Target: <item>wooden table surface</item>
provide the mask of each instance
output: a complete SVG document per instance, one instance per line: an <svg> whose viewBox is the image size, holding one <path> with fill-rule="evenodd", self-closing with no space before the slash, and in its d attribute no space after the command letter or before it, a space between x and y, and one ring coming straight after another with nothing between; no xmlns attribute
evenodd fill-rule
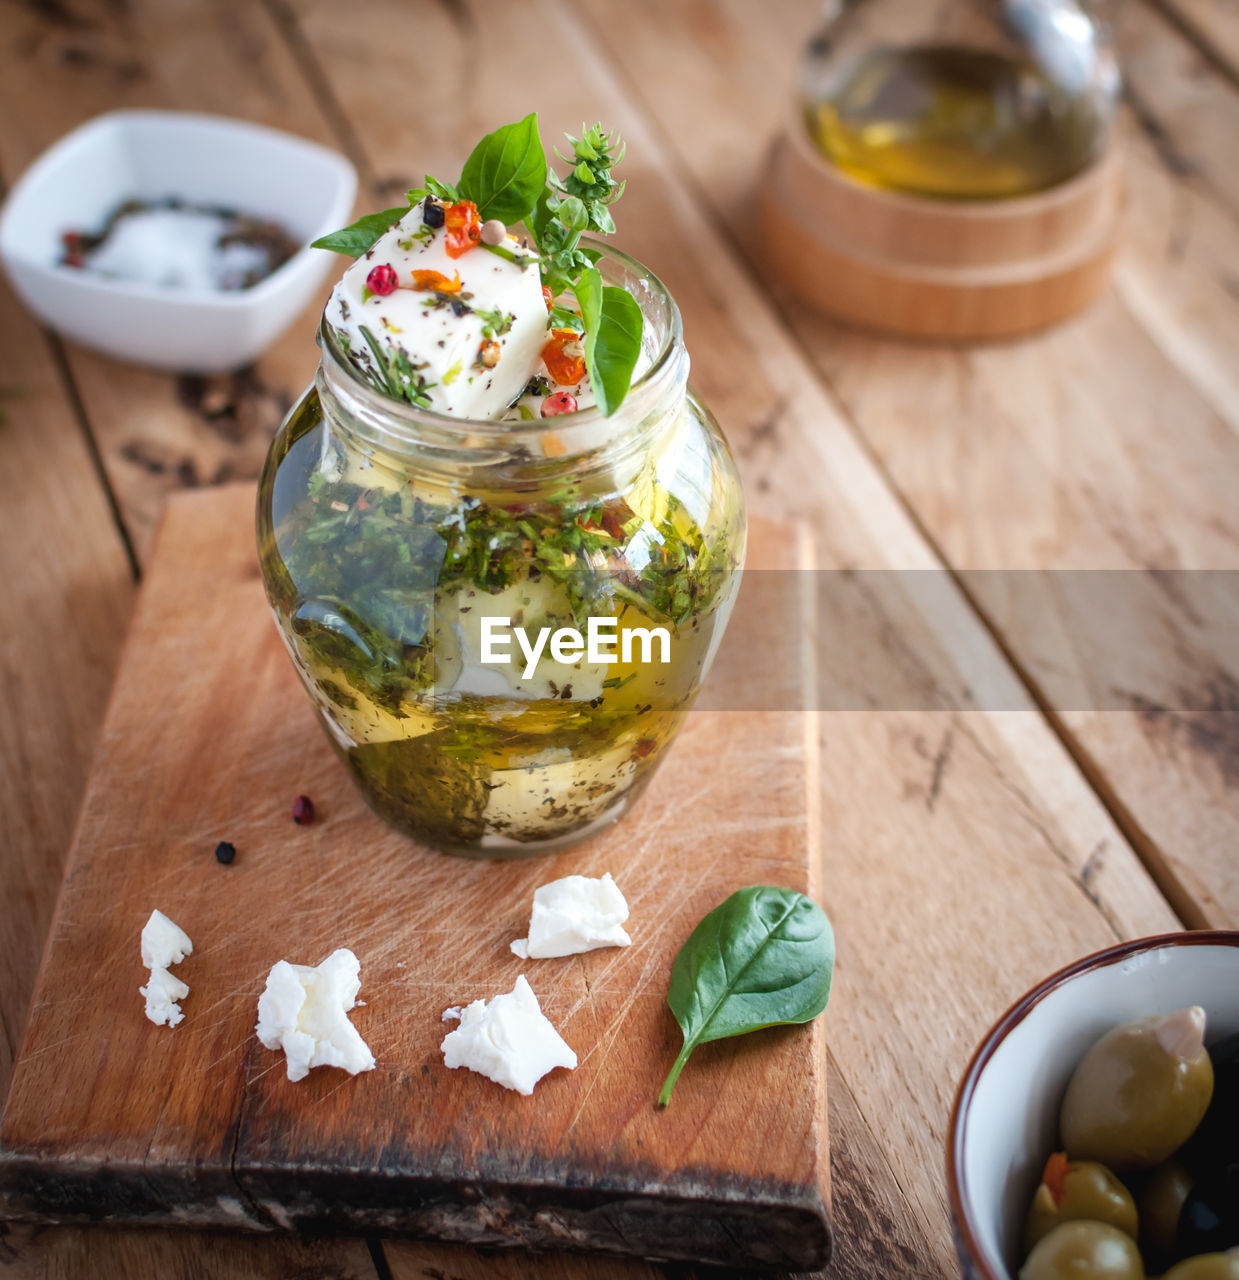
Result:
<svg viewBox="0 0 1239 1280"><path fill-rule="evenodd" d="M1239 928L1239 670L1194 602L1191 571L1239 568L1239 7L1234 0L1126 0L1117 17L1127 82L1120 127L1132 200L1127 235L1111 291L1086 315L1035 339L974 349L913 346L846 332L767 288L753 229L753 188L817 0L451 0L0 0L0 183L8 184L54 139L93 114L116 107L164 106L245 116L340 147L362 172L361 208L385 207L426 170L450 177L480 132L537 107L546 135L599 117L629 141L618 243L665 278L682 308L696 387L716 411L738 456L753 510L810 521L824 567L895 571L867 601L873 649L907 684L870 708L821 715L824 902L839 932L839 968L829 1023L837 1277L921 1278L954 1275L941 1156L953 1088L977 1039L1011 1000L1057 966L1122 938L1203 925ZM255 476L273 431L315 368L313 307L254 368L228 378L179 379L119 365L44 334L0 284L0 428L11 484L0 544L0 815L0 1095L6 1089L84 780L151 536L169 491ZM586 1277L596 1280L668 1274L647 1264L499 1256L423 1245L6 1227L0 1241L4 1277ZM1057 698L1056 650L1001 570L1124 570L1125 605L1165 646L1149 679L1166 693L1093 706ZM918 584L938 582L930 609Z"/></svg>

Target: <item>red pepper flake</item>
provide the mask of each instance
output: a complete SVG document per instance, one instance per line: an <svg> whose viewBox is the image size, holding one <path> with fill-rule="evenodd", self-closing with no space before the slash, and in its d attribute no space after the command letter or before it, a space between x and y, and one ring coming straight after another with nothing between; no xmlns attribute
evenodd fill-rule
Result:
<svg viewBox="0 0 1239 1280"><path fill-rule="evenodd" d="M440 293L451 294L461 292L462 284L458 270L452 280L436 270L412 270L414 289L418 291L432 290Z"/></svg>
<svg viewBox="0 0 1239 1280"><path fill-rule="evenodd" d="M448 206L445 210L445 235L444 248L450 258L458 258L481 243L481 225L476 204L471 201L462 201Z"/></svg>
<svg viewBox="0 0 1239 1280"><path fill-rule="evenodd" d="M571 330L557 328L542 349L541 357L554 381L561 385L577 385L585 377L586 367L580 335ZM547 416L544 407L542 416Z"/></svg>
<svg viewBox="0 0 1239 1280"><path fill-rule="evenodd" d="M577 399L568 391L559 391L543 398L541 406L541 417L546 418L577 411Z"/></svg>
<svg viewBox="0 0 1239 1280"><path fill-rule="evenodd" d="M81 233L74 231L67 231L62 234L62 242L64 253L62 260L62 265L77 267L83 266L85 260L82 251L82 238Z"/></svg>
<svg viewBox="0 0 1239 1280"><path fill-rule="evenodd" d="M371 269L366 278L366 287L374 294L378 296L388 296L398 288L398 278L395 269L388 264L380 264Z"/></svg>
<svg viewBox="0 0 1239 1280"><path fill-rule="evenodd" d="M640 738L636 744L636 753L639 758L646 758L654 751L658 744L656 739L652 738Z"/></svg>
<svg viewBox="0 0 1239 1280"><path fill-rule="evenodd" d="M1048 1160L1043 1175L1042 1182L1048 1190L1056 1206L1061 1205L1065 1194L1065 1184L1069 1169L1069 1161L1066 1153L1059 1152L1051 1155Z"/></svg>
<svg viewBox="0 0 1239 1280"><path fill-rule="evenodd" d="M551 290L548 286L542 286L542 294L548 313L550 313L554 304L554 296Z"/></svg>
<svg viewBox="0 0 1239 1280"><path fill-rule="evenodd" d="M314 821L315 813L313 802L308 796L302 795L296 799L292 809L292 817L294 822L299 825L308 825Z"/></svg>

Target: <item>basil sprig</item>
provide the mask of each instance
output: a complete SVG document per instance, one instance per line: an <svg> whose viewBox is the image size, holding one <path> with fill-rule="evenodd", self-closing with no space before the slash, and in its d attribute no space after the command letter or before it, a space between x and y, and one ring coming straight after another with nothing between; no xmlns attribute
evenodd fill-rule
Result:
<svg viewBox="0 0 1239 1280"><path fill-rule="evenodd" d="M828 1004L835 956L833 929L823 910L802 894L779 886L752 886L738 891L701 919L673 963L667 1001L683 1032L684 1044L659 1094L658 1105L666 1106L685 1063L698 1045L775 1025L805 1023L818 1016Z"/></svg>
<svg viewBox="0 0 1239 1280"><path fill-rule="evenodd" d="M410 208L429 195L448 202L473 201L482 219L498 218L508 225L524 221L537 250L542 281L555 298L570 291L577 297L586 334L585 360L594 394L605 416L613 414L628 392L641 345L643 318L636 300L621 287L603 286L595 265L601 254L579 244L582 234L612 235L616 227L609 209L623 193L625 183L615 181L611 170L623 160L624 148L619 139L595 124L578 136L567 134L573 155L561 157L573 166L564 179L549 169L539 133L536 112L487 134L472 151L455 186L426 175L423 186L406 193ZM312 244L357 258L365 254L385 231L407 213L407 208L366 215L350 226L316 240ZM550 317L557 327L579 328L558 306ZM509 259L512 253L501 245L482 247Z"/></svg>

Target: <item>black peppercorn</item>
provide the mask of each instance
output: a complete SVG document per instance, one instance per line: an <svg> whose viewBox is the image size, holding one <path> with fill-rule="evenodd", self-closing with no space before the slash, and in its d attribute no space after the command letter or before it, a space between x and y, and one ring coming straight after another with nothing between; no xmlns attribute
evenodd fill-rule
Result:
<svg viewBox="0 0 1239 1280"><path fill-rule="evenodd" d="M236 855L236 851L235 847L231 842L225 841L220 841L215 848L215 856L218 862L225 865L231 864L234 860Z"/></svg>
<svg viewBox="0 0 1239 1280"><path fill-rule="evenodd" d="M424 224L433 228L443 227L445 220L445 213L443 205L428 196L424 202L422 215Z"/></svg>

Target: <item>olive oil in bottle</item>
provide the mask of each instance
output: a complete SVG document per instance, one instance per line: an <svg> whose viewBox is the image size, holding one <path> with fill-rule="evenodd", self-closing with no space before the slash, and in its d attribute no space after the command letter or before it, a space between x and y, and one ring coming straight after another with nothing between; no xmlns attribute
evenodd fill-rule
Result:
<svg viewBox="0 0 1239 1280"><path fill-rule="evenodd" d="M834 92L807 104L809 130L824 154L842 170L862 182L907 193L949 199L989 199L1025 195L1049 188L1077 174L1091 161L1101 143L1104 126L1089 100L1064 92L1030 61L983 49L948 45L928 45L898 48L876 48L862 55Z"/></svg>

